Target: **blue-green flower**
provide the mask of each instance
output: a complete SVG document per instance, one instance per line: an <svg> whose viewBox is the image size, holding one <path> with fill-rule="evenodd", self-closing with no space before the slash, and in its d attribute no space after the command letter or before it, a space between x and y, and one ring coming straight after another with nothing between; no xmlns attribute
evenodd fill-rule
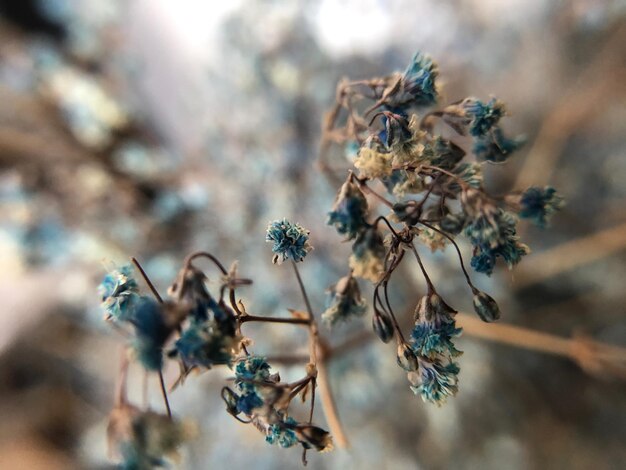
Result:
<svg viewBox="0 0 626 470"><path fill-rule="evenodd" d="M175 348L174 352L182 359L185 364L205 367L210 368L214 365L230 364L233 355L232 351L235 346L235 337L222 334L213 322L208 321L203 323L193 322L184 330L181 336L175 343Z"/></svg>
<svg viewBox="0 0 626 470"><path fill-rule="evenodd" d="M168 466L168 461L175 461L179 458L178 447L185 441L193 437L194 431L185 423L151 411L141 411L135 407L127 404L123 404L113 409L110 415L107 432L112 449L122 460L121 468L127 470L146 470Z"/></svg>
<svg viewBox="0 0 626 470"><path fill-rule="evenodd" d="M529 219L534 223L540 227L545 227L551 216L563 207L564 201L562 197L558 194L554 188L548 186L544 188L532 187L521 194L519 201L520 208L518 213L521 218Z"/></svg>
<svg viewBox="0 0 626 470"><path fill-rule="evenodd" d="M474 142L473 151L478 159L494 163L500 163L507 160L511 153L517 150L525 143L526 139L521 136L514 138L507 138L499 127L495 127L485 135L477 137Z"/></svg>
<svg viewBox="0 0 626 470"><path fill-rule="evenodd" d="M490 207L489 209L481 212L467 223L464 232L474 247L474 255L471 261L471 265L476 271L491 275L497 258L501 256L510 268L521 261L522 257L530 252L529 248L520 242L516 232L516 219L514 215L499 208Z"/></svg>
<svg viewBox="0 0 626 470"><path fill-rule="evenodd" d="M390 92L386 100L386 104L392 107L428 106L436 103L438 95L436 80L438 73L437 66L430 57L417 51L401 78L398 86Z"/></svg>
<svg viewBox="0 0 626 470"><path fill-rule="evenodd" d="M340 190L331 212L329 211L327 225L334 225L339 234L346 235L348 239L352 239L356 238L358 234L368 226L366 219L368 207L366 199L359 189L358 186L350 181L346 181L343 185Z"/></svg>
<svg viewBox="0 0 626 470"><path fill-rule="evenodd" d="M107 274L104 278L98 289L102 302L102 306L106 313L107 318L123 322L131 319L139 297L138 292L138 285L133 276L133 269L132 265L128 264L120 267Z"/></svg>
<svg viewBox="0 0 626 470"><path fill-rule="evenodd" d="M358 282L350 275L341 278L333 287L329 288L326 309L322 315L322 319L330 328L338 323L351 320L353 318L362 316L366 310L366 302L361 296Z"/></svg>
<svg viewBox="0 0 626 470"><path fill-rule="evenodd" d="M298 444L299 442L293 429L298 425L297 421L290 417L285 418L285 419L270 425L267 431L266 440L269 444L277 444L284 448L288 448Z"/></svg>
<svg viewBox="0 0 626 470"><path fill-rule="evenodd" d="M424 401L433 403L440 406L445 403L448 398L456 395L458 391L458 375L460 371L458 364L452 362L445 364L438 361L432 362L420 361L420 368L418 373L411 376L415 378L415 384L410 387L415 394L419 394Z"/></svg>
<svg viewBox="0 0 626 470"><path fill-rule="evenodd" d="M312 248L309 242L309 231L305 229L299 224L290 222L284 219L271 222L268 227L266 235L266 242L273 242L272 251L275 254L273 258L274 263L281 263L286 260L290 259L296 262L302 261Z"/></svg>
<svg viewBox="0 0 626 470"><path fill-rule="evenodd" d="M462 160L465 155L465 151L454 143L440 136L436 136L426 144L423 153L424 158L430 161L431 165L450 171Z"/></svg>
<svg viewBox="0 0 626 470"><path fill-rule="evenodd" d="M467 98L462 101L460 106L464 109L466 116L470 118L469 127L469 133L475 137L480 137L486 135L499 121L505 114L505 104L493 97L488 103L484 103L474 98Z"/></svg>
<svg viewBox="0 0 626 470"><path fill-rule="evenodd" d="M415 313L416 321L411 338L412 347L418 356L433 361L438 359L449 360L462 354L454 345L453 338L457 337L462 333L462 328L457 328L454 317L457 312L444 302L438 294L431 293L422 297L418 303Z"/></svg>

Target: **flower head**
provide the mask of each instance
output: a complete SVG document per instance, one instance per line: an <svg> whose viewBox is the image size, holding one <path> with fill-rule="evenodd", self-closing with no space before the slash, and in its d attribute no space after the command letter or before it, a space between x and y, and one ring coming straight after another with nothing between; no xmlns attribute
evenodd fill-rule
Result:
<svg viewBox="0 0 626 470"><path fill-rule="evenodd" d="M187 423L172 419L166 415L162 415L151 411L142 411L131 405L126 404L115 407L110 415L107 431L110 449L122 459L122 469L146 469L166 466L168 460L175 462L178 458L178 448L182 443L195 435L194 427Z"/></svg>
<svg viewBox="0 0 626 470"><path fill-rule="evenodd" d="M378 149L363 146L359 151L358 156L354 163L355 167L359 169L361 176L369 178L381 178L390 176L392 173L392 161L393 157L391 153L382 152Z"/></svg>
<svg viewBox="0 0 626 470"><path fill-rule="evenodd" d="M296 262L302 261L310 250L314 249L309 242L309 231L304 228L299 224L290 222L286 219L272 221L267 228L266 241L273 243L272 252L275 254L273 258L274 263L281 263L286 260L290 259Z"/></svg>
<svg viewBox="0 0 626 470"><path fill-rule="evenodd" d="M483 136L493 128L506 113L504 103L493 97L488 103L484 103L474 98L465 98L460 105L464 111L466 116L470 118L469 127L469 133L476 137Z"/></svg>
<svg viewBox="0 0 626 470"><path fill-rule="evenodd" d="M327 307L322 315L322 319L327 325L331 327L342 321L348 321L352 318L362 316L366 310L366 303L361 294L358 283L351 274L340 279L328 292Z"/></svg>
<svg viewBox="0 0 626 470"><path fill-rule="evenodd" d="M102 306L106 313L108 319L112 319L118 321L129 321L133 314L134 308L139 297L138 292L139 291L137 283L133 276L133 269L132 265L128 264L120 267L107 274L104 278L98 289L102 302Z"/></svg>
<svg viewBox="0 0 626 470"><path fill-rule="evenodd" d="M474 218L467 223L464 232L474 246L474 255L471 261L471 265L476 271L491 275L497 257L502 257L510 268L521 261L522 257L531 251L526 245L519 242L519 238L516 234L516 219L514 215L501 209L488 205L479 210Z"/></svg>
<svg viewBox="0 0 626 470"><path fill-rule="evenodd" d="M438 71L437 66L430 57L417 51L410 63L398 82L394 83L393 88L387 92L385 103L392 107L428 106L434 104L437 100L438 92L436 84L436 79L438 75Z"/></svg>
<svg viewBox="0 0 626 470"><path fill-rule="evenodd" d="M298 444L299 442L294 430L298 424L296 420L290 417L288 417L283 420L269 426L266 435L266 441L270 444L277 444L284 448L288 448Z"/></svg>
<svg viewBox="0 0 626 470"><path fill-rule="evenodd" d="M357 185L351 181L347 181L343 185L340 190L332 210L328 215L328 225L334 225L338 233L345 235L350 239L356 238L359 233L368 225L366 221L368 207L366 199L359 189Z"/></svg>
<svg viewBox="0 0 626 470"><path fill-rule="evenodd" d="M446 402L447 398L455 395L458 391L458 375L460 370L457 364L453 362L445 364L438 361L432 362L420 361L420 367L419 372L409 374L409 379L412 383L411 388L415 394L419 394L425 402L430 402L440 406Z"/></svg>
<svg viewBox="0 0 626 470"><path fill-rule="evenodd" d="M454 317L457 312L443 301L437 293L429 293L421 298L417 305L415 313L416 324L412 333L412 346L417 355L432 361L437 359L448 360L461 354L453 343L453 338L457 337L462 333L462 328L457 328Z"/></svg>
<svg viewBox="0 0 626 470"><path fill-rule="evenodd" d="M545 227L551 216L563 207L564 201L562 197L558 194L554 188L548 186L544 188L531 187L519 196L519 208L518 215L522 218L529 219L540 227Z"/></svg>
<svg viewBox="0 0 626 470"><path fill-rule="evenodd" d="M507 160L511 153L519 149L526 141L525 137L521 136L514 138L507 138L499 127L494 127L491 131L484 135L476 138L474 142L473 151L478 159L494 163L501 163Z"/></svg>

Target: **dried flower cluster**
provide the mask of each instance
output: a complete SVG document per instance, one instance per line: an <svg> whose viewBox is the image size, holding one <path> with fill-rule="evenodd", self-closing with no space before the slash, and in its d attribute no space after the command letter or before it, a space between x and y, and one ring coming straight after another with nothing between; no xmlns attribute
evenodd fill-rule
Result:
<svg viewBox="0 0 626 470"><path fill-rule="evenodd" d="M191 372L202 372L217 366L225 366L234 370L234 387L224 387L221 393L228 413L243 423L252 424L264 434L267 442L285 447L300 445L304 450L313 449L322 452L333 449L333 440L328 432L312 423L317 375L317 352L319 348L317 328L296 263L303 260L310 249L307 230L286 220L279 220L269 224L266 240L273 243L274 261L291 260L307 306L307 314L295 313L293 317L279 318L250 315L235 294L235 288L250 284L250 280L237 277L235 264L229 271L210 253L198 252L187 257L177 277L168 290L168 298L162 299L137 261L132 260L152 292L152 296L141 294L131 265L122 266L107 274L99 287L105 318L128 338L128 352L123 357L120 388L115 407L110 417L109 436L112 453L121 459L123 468L146 469L165 465L174 456L179 445L191 436L184 424L172 418L162 373L167 361L178 362L181 374L175 385L180 385ZM270 372L271 367L264 358L252 355L247 348L252 342L241 334L242 325L250 321L299 325L309 328L311 353L303 378L293 383L281 382L279 374ZM131 405L126 400L125 385L128 359L135 359L148 372L158 372L168 414L163 415ZM208 258L220 271L218 295L214 296L209 292L206 274L192 263L199 258ZM297 396L304 400L310 395L311 410L307 420L298 421L291 414L290 405ZM336 295L336 303L350 289L349 285Z"/></svg>
<svg viewBox="0 0 626 470"><path fill-rule="evenodd" d="M455 311L441 298L429 277L414 242L422 243L433 251L453 245L459 256L460 265L472 293L475 311L482 320L489 322L499 318L500 312L495 300L472 284L455 239L461 235L474 247L470 265L477 272L491 275L499 258L511 269L530 251L517 237L517 218L527 218L543 228L551 215L561 207L562 201L553 188L531 188L502 197L490 197L483 184L482 167L484 163L503 163L524 143L524 137L508 137L500 124L507 113L504 104L495 98L485 101L470 97L436 109L439 94L437 65L427 56L417 53L405 71L374 79L342 82L338 85L336 105L327 116L324 142L345 145L347 157L359 173L349 171L328 217L328 223L353 244L349 263L353 300L340 302L325 314L331 319L360 316L364 307L354 278L364 278L374 283L373 310L373 330L382 341L389 342L395 337L398 344L398 364L407 371L412 390L426 401L440 405L457 392L459 367L455 360L461 353L454 345L454 338L462 333L455 323ZM417 300L414 329L406 340L389 302L388 284L392 274L400 265L406 252L413 252L425 280L425 295ZM388 214L380 214L368 204L368 199L390 210ZM468 151L454 137L471 138L472 144ZM376 185L389 195L382 196Z"/></svg>
<svg viewBox="0 0 626 470"><path fill-rule="evenodd" d="M375 79L341 83L324 140L347 145L358 174L349 170L327 220L352 245L348 273L329 288L326 309L320 317L329 328L367 313L357 278L373 282L372 325L376 336L386 343L397 340L397 363L407 374L411 390L425 401L440 405L457 393L459 368L456 359L462 354L453 343L461 333L455 322L457 311L444 301L428 274L414 242L436 250L452 245L459 257L460 266L471 291L476 314L486 322L498 320L500 312L496 301L473 285L455 238L463 235L473 247L471 267L490 276L500 257L510 269L530 251L517 237L518 216L543 226L563 202L552 188L532 188L497 198L488 195L482 183L482 164L503 162L523 143L523 139L507 137L500 124L506 113L503 103L494 98L486 102L471 97L433 111L439 95L437 66L429 57L417 53L405 72ZM116 406L110 418L109 436L111 444L124 463L124 468L150 468L164 465L182 441L191 437L184 425L171 417L162 372L168 361L177 363L181 374L175 385L180 385L192 371L203 372L219 365L233 370L232 385L223 387L222 396L227 412L242 423L251 424L263 433L267 442L286 448L301 445L305 464L307 449L326 451L334 447L330 433L312 423L317 382L325 379L323 363L326 346L320 334L298 266L312 249L308 229L284 219L269 223L265 241L272 243L273 263L291 262L307 310L293 311L291 317L252 316L237 297L236 290L252 281L238 277L235 264L229 271L210 253L200 252L187 256L165 299L160 296L137 261L132 259L153 294L149 296L141 294L131 265L123 266L107 275L99 287L105 318L126 334L131 354L124 357ZM309 356L302 379L284 383L265 358L249 353L250 340L242 335L242 325L250 321L304 326L309 332ZM414 256L425 282L424 293L416 299L413 330L404 333L390 304L388 284L408 252ZM130 405L125 398L125 381L129 357L138 361L147 372L158 372L168 414L162 415ZM215 292L209 291L207 275L193 263L201 258L210 260L219 271ZM295 397L310 401L309 418L297 420L290 407ZM326 410L327 421L339 441L344 439L332 410ZM472 137L471 153L452 139L455 135ZM342 110L346 110L343 125L337 124ZM376 213L381 204L388 214ZM414 111L424 110L420 119Z"/></svg>

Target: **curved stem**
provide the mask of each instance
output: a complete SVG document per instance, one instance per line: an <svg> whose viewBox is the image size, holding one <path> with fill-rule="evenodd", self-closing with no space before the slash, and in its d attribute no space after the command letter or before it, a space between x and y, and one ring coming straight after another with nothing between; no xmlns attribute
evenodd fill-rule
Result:
<svg viewBox="0 0 626 470"><path fill-rule="evenodd" d="M443 236L449 240L453 245L457 253L461 267L467 282L473 292L477 290L476 289L472 282L470 277L466 269L462 255L459 247L455 240L449 235L443 231L428 223L423 221L419 221L419 223L435 231Z"/></svg>
<svg viewBox="0 0 626 470"><path fill-rule="evenodd" d="M416 249L413 242L411 244L411 248L415 256L417 261L426 281L429 291L436 294L436 290L430 278Z"/></svg>

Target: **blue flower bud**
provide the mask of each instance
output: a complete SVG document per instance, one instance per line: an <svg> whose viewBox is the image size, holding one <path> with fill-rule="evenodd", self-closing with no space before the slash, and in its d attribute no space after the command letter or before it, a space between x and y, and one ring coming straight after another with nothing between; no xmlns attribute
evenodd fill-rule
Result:
<svg viewBox="0 0 626 470"><path fill-rule="evenodd" d="M482 320L486 322L493 322L500 318L500 310L495 300L487 294L477 289L473 289L473 303L475 311Z"/></svg>

